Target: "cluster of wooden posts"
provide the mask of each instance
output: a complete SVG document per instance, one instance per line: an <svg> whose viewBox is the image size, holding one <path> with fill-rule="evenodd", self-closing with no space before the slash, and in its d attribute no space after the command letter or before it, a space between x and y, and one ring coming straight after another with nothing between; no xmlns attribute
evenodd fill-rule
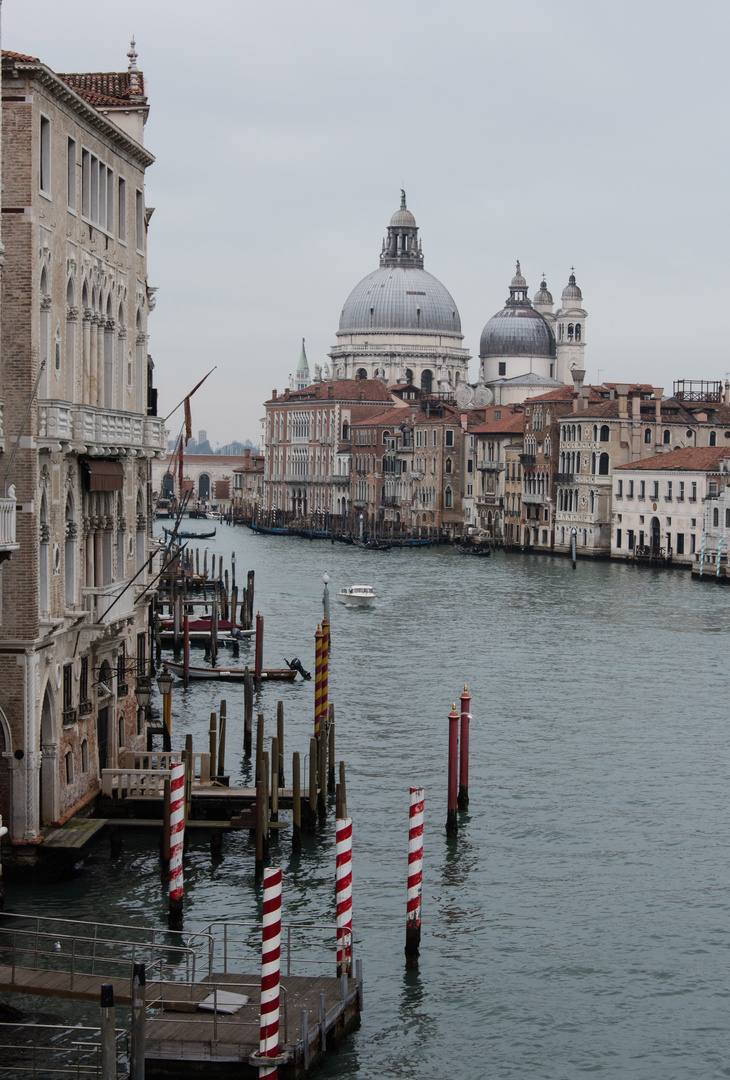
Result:
<svg viewBox="0 0 730 1080"><path fill-rule="evenodd" d="M210 632L205 641L206 658L215 664L219 649L219 623L224 622L246 632L253 628L254 596L254 570L248 570L245 588L240 592L236 580L236 553L231 554L230 569L224 566L224 555L211 554L210 573L208 567L208 548L204 549L201 563L200 549L181 546L172 549L167 566L160 576L157 588L157 611L160 616L166 612L172 620L172 642L175 659L189 655L189 638L187 625L190 615L194 617L197 608L202 609L201 616L210 616ZM155 626L158 664L163 643L158 618ZM232 642L234 657L239 655L239 643L235 638Z"/></svg>

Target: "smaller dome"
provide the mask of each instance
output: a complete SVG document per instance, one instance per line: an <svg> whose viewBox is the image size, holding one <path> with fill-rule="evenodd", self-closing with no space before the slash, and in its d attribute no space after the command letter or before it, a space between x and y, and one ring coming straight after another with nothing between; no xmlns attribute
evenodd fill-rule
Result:
<svg viewBox="0 0 730 1080"><path fill-rule="evenodd" d="M540 287L533 299L533 304L547 304L552 306L554 302L553 297L547 288L546 280L544 279L540 282Z"/></svg>
<svg viewBox="0 0 730 1080"><path fill-rule="evenodd" d="M392 216L390 220L390 227L396 227L416 228L416 221L413 215L406 207L406 195L404 190L401 190L401 204L398 210Z"/></svg>
<svg viewBox="0 0 730 1080"><path fill-rule="evenodd" d="M521 274L521 269L519 259L516 263L516 273L511 282L511 288L522 289L527 289L527 284L526 279Z"/></svg>
<svg viewBox="0 0 730 1080"><path fill-rule="evenodd" d="M562 300L582 301L582 294L581 289L577 286L575 276L573 272L571 272L568 284L564 289L562 293Z"/></svg>

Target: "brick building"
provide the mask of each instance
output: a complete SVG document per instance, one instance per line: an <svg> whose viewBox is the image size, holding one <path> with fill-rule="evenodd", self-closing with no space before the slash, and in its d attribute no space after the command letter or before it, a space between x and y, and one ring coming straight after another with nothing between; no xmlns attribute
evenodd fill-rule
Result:
<svg viewBox="0 0 730 1080"><path fill-rule="evenodd" d="M3 322L0 383L5 435L4 470L16 452L6 480L17 489L17 550L3 567L0 630L0 808L15 844L36 843L43 826L66 819L100 791L100 769L116 763L120 749L145 746L145 722L133 692L137 672L145 674L149 654L147 606L141 599L146 570L127 588L150 552L149 460L165 447L163 425L158 419L147 346L147 317L154 304L146 269L147 226L151 213L144 201L145 170L154 160L142 143L148 108L144 80L132 45L127 72L58 75L36 58L6 51L2 56Z"/></svg>

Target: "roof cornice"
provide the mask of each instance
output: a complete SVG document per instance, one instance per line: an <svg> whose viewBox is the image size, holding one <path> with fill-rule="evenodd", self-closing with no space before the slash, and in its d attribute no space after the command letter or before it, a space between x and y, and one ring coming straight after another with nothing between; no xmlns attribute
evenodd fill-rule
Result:
<svg viewBox="0 0 730 1080"><path fill-rule="evenodd" d="M30 75L49 90L60 100L86 121L107 139L134 159L144 168L154 163L155 157L144 147L129 136L120 128L84 99L49 68L41 62L12 61L4 57L3 69L7 63L20 72ZM136 111L134 104L130 103L129 111ZM138 108L147 110L148 106L142 105Z"/></svg>

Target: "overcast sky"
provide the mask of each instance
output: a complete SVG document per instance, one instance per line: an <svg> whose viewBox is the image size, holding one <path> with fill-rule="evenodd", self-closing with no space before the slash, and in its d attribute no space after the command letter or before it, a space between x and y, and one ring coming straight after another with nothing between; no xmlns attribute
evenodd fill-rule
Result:
<svg viewBox="0 0 730 1080"><path fill-rule="evenodd" d="M193 426L220 442L258 437L262 402L294 372L304 336L311 369L326 362L345 299L357 281L377 267L382 237L404 186L421 233L426 269L444 283L457 302L474 380L483 323L503 306L517 257L533 296L543 270L556 302L574 264L588 314L586 355L587 379L641 380L669 389L676 378L722 379L730 368L725 292L728 237L727 58L730 4L714 0L689 5L671 0L476 2L421 0L270 0L255 4L232 0L126 0L122 6L91 0L4 0L3 46L39 57L56 71L125 70L130 37L134 32L151 108L144 141L158 160L147 172L147 202L156 208L148 236L149 283L159 287L157 306L148 326L163 416L214 363L219 367L193 401Z"/></svg>

